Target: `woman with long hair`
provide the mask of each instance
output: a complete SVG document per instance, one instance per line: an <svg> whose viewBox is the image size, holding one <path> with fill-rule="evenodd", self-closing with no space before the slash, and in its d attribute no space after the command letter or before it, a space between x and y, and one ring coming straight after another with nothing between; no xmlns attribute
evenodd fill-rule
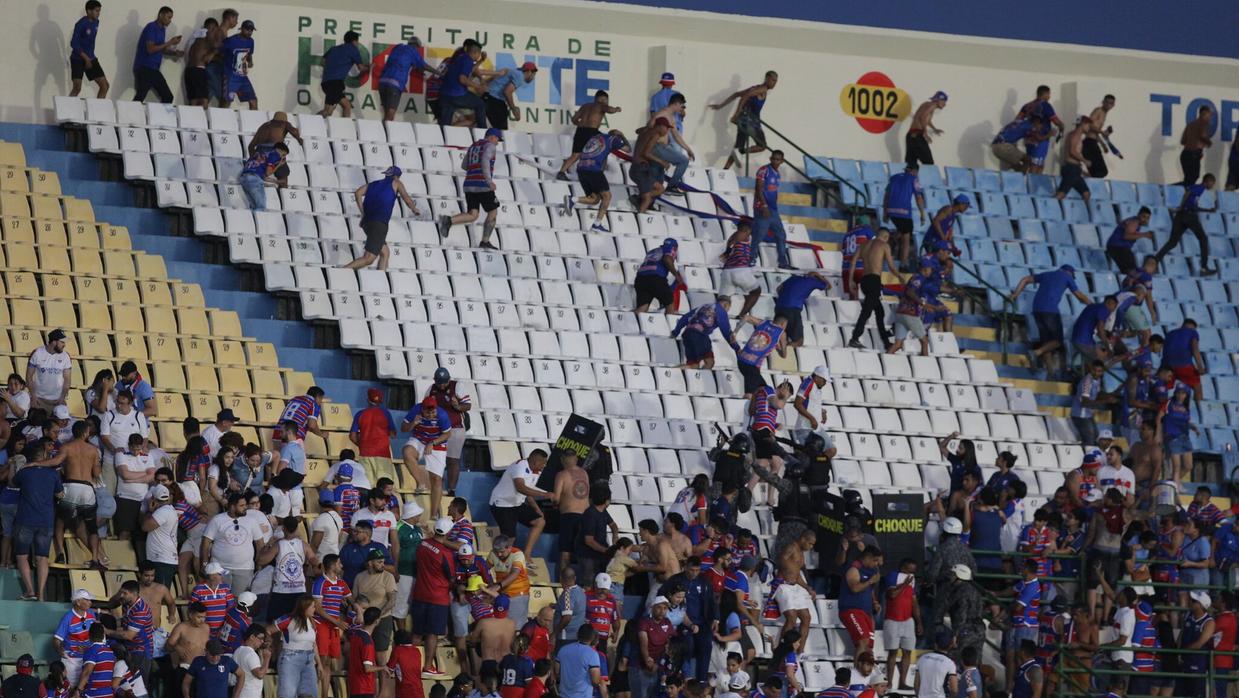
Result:
<svg viewBox="0 0 1239 698"><path fill-rule="evenodd" d="M772 650L771 669L771 675L781 675L789 696L794 696L800 693L802 689L798 679L799 657L795 650L801 636L797 629L790 629L780 636L778 645Z"/></svg>
<svg viewBox="0 0 1239 698"><path fill-rule="evenodd" d="M178 576L183 597L187 599L192 586L189 579L191 570L200 568L198 557L206 524L201 509L190 502L181 486L171 480L166 469L162 469L156 472L156 484L163 484L169 489L174 507L178 514L178 526L185 535L185 540L179 549L178 560Z"/></svg>
<svg viewBox="0 0 1239 698"><path fill-rule="evenodd" d="M12 432L0 455L4 458L0 468L0 484L6 485L0 492L0 525L2 525L2 537L0 537L0 568L9 568L13 566L13 538L14 522L19 499L19 489L9 486L16 474L26 463L23 453L27 444L27 437L20 432Z"/></svg>
<svg viewBox="0 0 1239 698"><path fill-rule="evenodd" d="M209 468L211 463L208 444L202 436L194 436L189 438L185 446L176 458L174 469L176 482L181 488L187 501L192 505L197 507L202 504L204 490Z"/></svg>
<svg viewBox="0 0 1239 698"><path fill-rule="evenodd" d="M115 392L114 388L116 381L114 373L111 369L103 369L96 373L90 385L85 392L85 400L89 415L101 416L115 408Z"/></svg>
<svg viewBox="0 0 1239 698"><path fill-rule="evenodd" d="M316 651L317 619L315 615L315 602L313 596L306 594L298 598L291 613L277 619L274 624L281 631L283 644L277 663L278 669L277 698L295 698L318 695L318 683L317 674L320 668Z"/></svg>

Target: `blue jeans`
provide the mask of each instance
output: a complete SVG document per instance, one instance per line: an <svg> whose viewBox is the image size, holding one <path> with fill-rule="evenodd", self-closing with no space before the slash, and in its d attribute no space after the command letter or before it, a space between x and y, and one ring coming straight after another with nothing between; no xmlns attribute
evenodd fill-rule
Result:
<svg viewBox="0 0 1239 698"><path fill-rule="evenodd" d="M473 111L475 116L475 128L487 128L486 105L482 98L470 92L466 91L463 95L453 96L441 96L439 101L440 113L439 117L441 125L451 125L454 113L458 109L469 109Z"/></svg>
<svg viewBox="0 0 1239 698"><path fill-rule="evenodd" d="M629 682L631 694L631 698L648 698L653 694L654 690L659 683L658 672L650 672L638 666L640 659L638 658L635 663L630 662L629 669Z"/></svg>
<svg viewBox="0 0 1239 698"><path fill-rule="evenodd" d="M318 690L315 650L289 650L285 649L281 652L278 662L277 698L297 698L301 696L312 696L317 698Z"/></svg>
<svg viewBox="0 0 1239 698"><path fill-rule="evenodd" d="M681 183L689 165L689 159L686 153L677 146L671 143L660 143L655 145L653 152L655 156L670 163L674 167L670 181L670 186L677 186Z"/></svg>
<svg viewBox="0 0 1239 698"><path fill-rule="evenodd" d="M786 241L786 232L777 211L771 211L767 209L767 215L756 214L753 219L753 233L752 254L755 259L760 259L759 252L761 243L765 241L768 232L774 235L778 258L778 264L782 266L791 266Z"/></svg>
<svg viewBox="0 0 1239 698"><path fill-rule="evenodd" d="M243 172L239 177L238 182L250 203L251 209L255 211L266 211L266 195L265 186L262 178L255 174L247 172Z"/></svg>

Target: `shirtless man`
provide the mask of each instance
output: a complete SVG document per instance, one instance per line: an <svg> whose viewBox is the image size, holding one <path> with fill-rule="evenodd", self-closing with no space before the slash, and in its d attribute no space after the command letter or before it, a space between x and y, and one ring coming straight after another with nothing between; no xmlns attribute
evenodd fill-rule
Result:
<svg viewBox="0 0 1239 698"><path fill-rule="evenodd" d="M682 563L693 554L693 545L691 540L684 532L686 523L682 515L673 511L666 516L663 527L663 535L674 553L678 562Z"/></svg>
<svg viewBox="0 0 1239 698"><path fill-rule="evenodd" d="M559 536L560 569L564 569L571 564L582 517L589 505L589 494L590 486L588 473L580 467L577 453L565 450L561 456L562 469L555 478L551 501L558 506L560 523Z"/></svg>
<svg viewBox="0 0 1239 698"><path fill-rule="evenodd" d="M636 207L638 213L645 213L665 189L664 176L671 163L657 155L657 147L659 143L673 127L668 119L656 120L651 127L640 129L636 143L633 148L633 164L629 174L638 188L638 194L629 198Z"/></svg>
<svg viewBox="0 0 1239 698"><path fill-rule="evenodd" d="M781 583L775 592L775 600L784 619L784 624L781 632L785 633L798 625L800 636L797 652L803 652L808 635L808 629L811 621L810 610L816 596L804 575L805 561L805 553L816 545L816 533L811 529L806 529L794 544L787 545L778 557L777 566Z"/></svg>
<svg viewBox="0 0 1239 698"><path fill-rule="evenodd" d="M638 535L644 545L642 551L641 569L650 573L656 583L651 585L651 590L655 590L672 576L679 573L681 568L679 560L668 540L659 534L659 527L656 521L647 518L639 523Z"/></svg>
<svg viewBox="0 0 1239 698"><path fill-rule="evenodd" d="M1195 184L1199 176L1205 148L1212 146L1212 141L1209 135L1211 130L1212 108L1206 105L1200 107L1197 118L1187 124L1181 136L1180 142L1183 148L1180 157L1180 162L1183 172L1183 180L1177 183L1185 187Z"/></svg>
<svg viewBox="0 0 1239 698"><path fill-rule="evenodd" d="M1131 466L1136 479L1137 500L1147 498L1153 481L1161 478L1160 467L1163 460L1163 450L1156 427L1156 420L1145 418L1141 424L1139 432L1140 440L1130 446L1129 454L1132 462Z"/></svg>
<svg viewBox="0 0 1239 698"><path fill-rule="evenodd" d="M508 653L516 630L515 622L508 615L509 598L502 594L495 598L492 616L478 620L467 639L468 644L477 648L482 664L491 659L497 663Z"/></svg>
<svg viewBox="0 0 1239 698"><path fill-rule="evenodd" d="M304 142L298 129L290 124L286 112L280 111L274 114L272 120L265 123L256 130L247 147L249 157L254 157L260 153L264 153L274 148L275 144L284 142L288 136L292 136L298 143L304 146ZM286 162L275 170L274 176L279 187L287 187L290 171Z"/></svg>
<svg viewBox="0 0 1239 698"><path fill-rule="evenodd" d="M174 621L177 617L175 599L167 587L155 581L155 568L149 563L143 560L140 564L139 579L139 595L156 615L154 622L156 627L162 626L163 619L159 610L161 606L167 609L167 618ZM109 610L122 606L122 599L120 590L106 602L95 602L94 607L100 609Z"/></svg>
<svg viewBox="0 0 1239 698"><path fill-rule="evenodd" d="M92 569L106 570L108 561L103 552L98 532L97 517L97 506L94 484L101 479L101 458L99 450L87 440L90 434L90 422L83 420L73 424L72 431L73 439L62 446L59 453L51 459L38 465L62 465L64 477L64 496L58 504L59 514L55 522L53 542L57 550L57 563L65 563L64 531L66 526L70 526L79 540L88 540L93 557L91 564Z"/></svg>
<svg viewBox="0 0 1239 698"><path fill-rule="evenodd" d="M197 657L205 655L206 644L211 638L210 629L206 622L206 608L201 602L191 602L187 608L187 620L177 623L169 634L165 644L172 662L176 667L174 671L174 685L180 688L190 665Z"/></svg>
<svg viewBox="0 0 1239 698"><path fill-rule="evenodd" d="M1087 204L1092 194L1085 183L1084 176L1085 168L1090 168L1091 164L1083 152L1083 147L1085 136L1091 128L1092 123L1089 117L1081 117L1077 122L1075 128L1068 134L1064 145L1063 162L1061 166L1061 179L1055 195L1056 199L1061 200L1065 199L1069 191L1075 189L1079 194Z"/></svg>
<svg viewBox="0 0 1239 698"><path fill-rule="evenodd" d="M873 238L866 242L852 259L850 267L846 272L845 278L853 278L859 258L864 273L859 282L860 289L863 294L862 308L849 343L850 348L864 348L860 341L871 315L875 317L877 326L884 348L888 348L891 343L890 333L885 323L885 312L882 303L882 288L881 277L884 267L887 267L903 281L903 276L898 273L889 242L890 230L881 226Z"/></svg>
<svg viewBox="0 0 1239 698"><path fill-rule="evenodd" d="M922 164L934 165L934 158L929 146L930 140L930 135L940 135L944 132L935 126L932 119L935 112L945 107L948 100L947 93L938 90L930 99L919 106L912 119L909 130L905 137L906 163L908 167L914 167Z"/></svg>
<svg viewBox="0 0 1239 698"><path fill-rule="evenodd" d="M586 144L591 137L599 133L599 129L606 115L622 112L622 108L609 106L609 94L604 90L598 90L595 95L594 101L581 106L577 112L571 118L572 123L577 127L574 133L571 154L563 163L557 175L557 179L564 182L569 180L567 173L572 166L576 164Z"/></svg>
<svg viewBox="0 0 1239 698"><path fill-rule="evenodd" d="M1106 119L1109 111L1113 109L1116 101L1114 95L1107 94L1100 105L1092 110L1088 117L1092 123L1086 136L1083 147L1083 155L1089 162L1089 177L1104 178L1108 175L1108 168L1105 163L1104 154L1110 151L1103 136L1107 136L1113 131L1112 127L1106 127Z"/></svg>
<svg viewBox="0 0 1239 698"><path fill-rule="evenodd" d="M228 106L226 91L226 80L229 69L219 51L224 41L228 38L229 32L239 24L239 13L233 9L227 9L222 13L220 21L208 29L207 38L213 54L206 64L209 79L208 94L216 98L218 107L224 108Z"/></svg>
<svg viewBox="0 0 1239 698"><path fill-rule="evenodd" d="M186 66L184 77L188 103L193 106L207 107L209 103L210 89L210 77L206 66L215 58L218 46L211 41L212 32L219 26L219 21L212 17L205 19L202 32L195 32L193 41L187 53Z"/></svg>

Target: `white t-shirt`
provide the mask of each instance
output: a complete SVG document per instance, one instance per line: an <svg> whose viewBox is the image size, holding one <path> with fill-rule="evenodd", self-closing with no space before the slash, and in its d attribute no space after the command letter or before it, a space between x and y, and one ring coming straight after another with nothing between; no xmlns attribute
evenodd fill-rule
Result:
<svg viewBox="0 0 1239 698"><path fill-rule="evenodd" d="M1135 610L1129 607L1116 609L1113 627L1115 635L1111 641L1118 640L1119 636L1127 638L1123 647L1128 648L1133 646L1132 639L1136 619ZM1134 656L1133 652L1129 650L1115 650L1111 652L1114 662L1132 663Z"/></svg>
<svg viewBox="0 0 1239 698"><path fill-rule="evenodd" d="M286 636L284 644L284 648L288 650L315 650L317 646L316 643L316 627L313 621L307 622L307 630L300 630L296 620L292 619L289 623L286 632Z"/></svg>
<svg viewBox="0 0 1239 698"><path fill-rule="evenodd" d="M100 433L112 447L127 448L129 436L134 433L139 433L145 438L149 436L149 423L145 415L131 406L129 414L122 414L114 410L107 412L101 419Z"/></svg>
<svg viewBox="0 0 1239 698"><path fill-rule="evenodd" d="M535 487L538 476L533 473L527 460L523 459L509 466L502 475L498 484L494 487L489 502L490 506L495 506L508 508L521 506L525 501L527 497L516 489L515 480L522 480L527 487Z"/></svg>
<svg viewBox="0 0 1239 698"><path fill-rule="evenodd" d="M358 521L370 521L373 527L373 540L386 547L391 548L391 538L394 534L397 523L396 516L386 509L376 513L367 507L356 511L350 519L354 527Z"/></svg>
<svg viewBox="0 0 1239 698"><path fill-rule="evenodd" d="M1125 496L1135 493L1136 478L1133 471L1125 465L1115 468L1104 464L1098 471L1098 483L1103 494L1107 490L1112 487L1119 490Z"/></svg>
<svg viewBox="0 0 1239 698"><path fill-rule="evenodd" d="M24 410L23 417L25 412L28 412L30 408L31 396L29 390L22 390L16 393L10 393L10 400L17 406ZM19 419L10 409L8 412L8 418L11 422ZM1 405L7 409L7 405Z"/></svg>
<svg viewBox="0 0 1239 698"><path fill-rule="evenodd" d="M147 558L153 562L176 565L178 561L177 530L179 515L175 508L169 504L155 510L152 514L159 527L147 534Z"/></svg>
<svg viewBox="0 0 1239 698"><path fill-rule="evenodd" d="M254 649L243 644L233 654L234 661L240 669L244 678L244 684L237 698L262 698L264 680L254 675L253 671L261 667L262 663L260 657Z"/></svg>
<svg viewBox="0 0 1239 698"><path fill-rule="evenodd" d="M29 365L34 367L33 380L29 383L28 388L35 397L49 401L58 401L61 396L67 375L72 366L71 359L66 350L56 354L49 352L45 346L39 346L30 354Z"/></svg>
<svg viewBox="0 0 1239 698"><path fill-rule="evenodd" d="M367 490L374 486L369 481L365 468L360 464L352 460L346 461L339 461L333 464L328 470L323 479L329 482L335 481L338 472L341 465L347 463L351 465L353 469L351 484L360 490Z"/></svg>
<svg viewBox="0 0 1239 698"><path fill-rule="evenodd" d="M215 424L211 424L200 433L208 445L210 458L214 459L218 452L220 440L225 432L217 427Z"/></svg>
<svg viewBox="0 0 1239 698"><path fill-rule="evenodd" d="M342 518L337 511L328 510L318 515L310 526L311 540L314 533L322 531L323 535L316 552L320 559L324 556L330 554L339 554L340 548L340 539L343 526Z"/></svg>
<svg viewBox="0 0 1239 698"><path fill-rule="evenodd" d="M98 392L92 388L86 390L85 395L86 407L87 405L88 416L95 415L101 418L107 411L115 410L115 389L109 392L105 403L106 409L102 412L94 408L94 403L98 397Z"/></svg>
<svg viewBox="0 0 1239 698"><path fill-rule="evenodd" d="M141 482L127 482L120 475L121 470L131 473L143 473L158 466L150 454L138 455L126 451L116 457L117 481L116 496L123 499L139 501L143 500L150 487L149 483Z"/></svg>
<svg viewBox="0 0 1239 698"><path fill-rule="evenodd" d="M203 537L212 541L212 561L217 562L227 570L253 570L255 566L255 555L254 542L257 538L256 530L245 518L235 520L226 513L221 513L212 518L208 524Z"/></svg>
<svg viewBox="0 0 1239 698"><path fill-rule="evenodd" d="M273 503L272 511L270 516L276 520L282 519L292 515L292 500L289 491L282 490L276 487L268 487L267 494L271 496Z"/></svg>
<svg viewBox="0 0 1239 698"><path fill-rule="evenodd" d="M304 570L306 557L303 542L297 538L281 540L278 544L278 550L275 562L275 576L272 588L272 593L304 593L306 589Z"/></svg>
<svg viewBox="0 0 1239 698"><path fill-rule="evenodd" d="M255 532L255 537L264 544L270 540L272 536L273 529L268 519L260 510L254 509L248 509L245 515L245 519L250 525Z"/></svg>
<svg viewBox="0 0 1239 698"><path fill-rule="evenodd" d="M944 655L937 652L928 652L920 657L915 664L919 680L919 690L916 698L946 698L946 682L950 676L957 673L954 661Z"/></svg>

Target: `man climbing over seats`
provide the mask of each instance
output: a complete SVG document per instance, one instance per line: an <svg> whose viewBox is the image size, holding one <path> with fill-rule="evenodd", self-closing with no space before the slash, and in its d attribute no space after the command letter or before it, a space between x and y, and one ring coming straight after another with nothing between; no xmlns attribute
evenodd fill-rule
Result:
<svg viewBox="0 0 1239 698"><path fill-rule="evenodd" d="M775 389L764 383L752 392L748 408L750 420L750 435L753 440L755 457L759 463L768 464L769 471L775 475L781 475L786 455L776 438L779 427L779 417L784 407L794 397L794 388L789 381L783 380ZM769 504L773 505L777 493L772 489Z"/></svg>
<svg viewBox="0 0 1239 698"><path fill-rule="evenodd" d="M629 145L621 130L612 130L605 134L595 133L589 137L580 152L574 152L570 159L577 159L577 171L585 196L574 200L571 194L565 195L562 213L567 217L575 204L586 206L598 205L594 222L590 228L591 232L609 233L610 229L604 224L611 199L610 185L604 173L609 155L615 151L627 151Z"/></svg>
<svg viewBox="0 0 1239 698"><path fill-rule="evenodd" d="M451 423L451 435L447 442L446 459L446 469L444 478L445 494L450 497L455 497L455 489L459 478L460 462L467 435L466 415L472 408L471 396L463 391L461 384L453 378L448 369L440 367L433 373L433 383L424 397L434 397L439 405L446 411Z"/></svg>
<svg viewBox="0 0 1239 698"><path fill-rule="evenodd" d="M1155 255L1160 264L1166 255L1180 244L1185 230L1191 230L1196 237L1201 253L1199 271L1199 276L1206 277L1218 274L1218 267L1209 267L1209 242L1199 216L1199 211L1214 212L1218 209L1216 197L1212 208L1201 208L1200 199L1204 193L1213 189L1216 182L1215 174L1207 173L1199 184L1191 184L1186 186L1181 202L1175 211L1170 235L1166 243Z"/></svg>
<svg viewBox="0 0 1239 698"><path fill-rule="evenodd" d="M482 79L499 76L499 72L482 69L477 66L486 58L479 42L473 39L466 39L461 48L447 62L447 67L443 75L438 103L440 123L444 125L454 125L457 110L472 110L474 117L474 125L480 128L486 128L488 124L485 104L479 94L485 89Z"/></svg>
<svg viewBox="0 0 1239 698"><path fill-rule="evenodd" d="M498 71L498 75L486 82L486 92L483 97L487 112L487 119L490 125L501 130L509 130L509 116L512 121L519 121L520 111L515 95L518 88L526 84L532 83L538 71L537 65L531 61L526 61L517 69L505 69Z"/></svg>
<svg viewBox="0 0 1239 698"><path fill-rule="evenodd" d="M1066 198L1069 191L1076 190L1087 205L1092 195L1084 180L1085 169L1091 168L1091 162L1083 155L1083 146L1085 137L1092 123L1089 117L1080 117L1077 121L1075 127L1067 136L1063 151L1063 161L1061 165L1061 178L1054 197L1060 201Z"/></svg>
<svg viewBox="0 0 1239 698"><path fill-rule="evenodd" d="M1051 96L1050 86L1042 85L1037 87L1035 99L1022 106L1017 118L1029 119L1034 113L1040 116L1040 126L1029 133L1036 137L1032 140L1026 137L1025 142L1028 159L1027 173L1039 174L1043 171L1046 157L1049 151L1050 140L1055 134L1055 129L1060 133L1066 128L1049 101Z"/></svg>
<svg viewBox="0 0 1239 698"><path fill-rule="evenodd" d="M754 260L752 248L752 227L750 221L740 219L735 230L726 242L724 251L719 257L723 262L723 268L720 273L719 294L729 296L739 294L744 296L744 303L738 316L742 318L748 315L761 296L761 283L752 268Z"/></svg>
<svg viewBox="0 0 1239 698"><path fill-rule="evenodd" d="M580 158L597 136L602 135L599 128L607 115L622 112L621 107L609 105L609 94L604 90L599 90L595 93L594 100L581 106L571 119L575 127L571 154L563 163L556 177L561 181L569 181L567 173ZM611 135L619 132L612 130ZM578 173L582 169L578 165Z"/></svg>
<svg viewBox="0 0 1239 698"><path fill-rule="evenodd" d="M898 273L889 242L890 230L882 226L873 238L864 243L854 256L850 269L845 272L845 278L852 276L857 272L863 272L859 279L859 289L864 294L861 311L849 342L849 347L862 350L864 346L860 341L871 315L875 318L876 324L884 349L888 349L891 344L890 333L885 323L885 310L882 304L883 285L880 278L884 268L888 268L903 280Z"/></svg>
<svg viewBox="0 0 1239 698"><path fill-rule="evenodd" d="M74 97L80 94L83 76L94 82L98 87L97 98L104 99L109 89L109 83L95 53L95 49L102 6L99 0L88 0L85 4L85 15L75 23L70 42L70 54L69 58L71 70L72 86L69 96Z"/></svg>
<svg viewBox="0 0 1239 698"><path fill-rule="evenodd" d="M1110 111L1114 108L1116 101L1115 95L1108 94L1103 97L1102 103L1090 112L1089 117L1091 123L1085 138L1083 146L1083 154L1090 164L1088 172L1090 177L1103 179L1108 175L1109 171L1105 163L1104 154L1108 152L1107 138L1113 131L1113 127L1106 127L1106 120Z"/></svg>
<svg viewBox="0 0 1239 698"><path fill-rule="evenodd" d="M287 422L293 422L297 428L296 439L304 439L306 433L311 432L322 438L326 438L320 427L322 401L325 399L325 391L317 386L312 386L307 390L306 394L294 397L289 400L278 422L281 426ZM278 441L280 437L278 429L273 437Z"/></svg>
<svg viewBox="0 0 1239 698"><path fill-rule="evenodd" d="M926 224L925 201L918 177L919 165L906 166L903 172L892 175L884 191L883 210L884 219L893 225L897 234L894 241L895 255L898 259L902 270L909 271L915 249L912 218L912 203L916 204L921 225Z"/></svg>
<svg viewBox="0 0 1239 698"><path fill-rule="evenodd" d="M928 310L936 310L946 312L946 308L937 302L936 295L926 291L926 286L930 285L929 279L935 274L934 269L926 257L922 258L920 272L904 284L904 292L896 308L896 316L894 321L895 337L896 341L887 348L886 353L891 354L898 353L903 347L908 336L918 339L921 346L921 356L929 356L929 342L923 315Z"/></svg>
<svg viewBox="0 0 1239 698"><path fill-rule="evenodd" d="M1117 307L1118 302L1116 296L1108 295L1099 303L1091 303L1083 309L1073 325L1071 340L1074 348L1081 357L1088 360L1099 360L1112 364L1116 359L1111 358L1112 340L1110 333L1106 328L1110 317Z"/></svg>
<svg viewBox="0 0 1239 698"><path fill-rule="evenodd" d="M970 198L964 194L959 194L952 200L951 204L941 207L932 220L929 229L925 232L921 247L923 253L932 254L939 248L949 249L953 255L959 256L960 252L953 242L954 232L954 227L960 215L969 209L971 202Z"/></svg>
<svg viewBox="0 0 1239 698"><path fill-rule="evenodd" d="M761 123L761 113L770 90L774 89L778 81L778 73L772 70L766 72L763 82L732 94L722 102L708 105L711 110L718 110L735 100L739 100L735 110L729 121L737 126L737 133L733 149L730 153L723 169L729 169L734 165L739 164L744 154L754 154L766 149L767 145L765 135ZM750 137L754 145L749 146Z"/></svg>
<svg viewBox="0 0 1239 698"><path fill-rule="evenodd" d="M1000 163L1000 169L1009 168L1016 172L1027 172L1029 165L1029 158L1025 150L1021 150L1018 145L1022 139L1026 143L1035 142L1041 125L1041 117L1039 113L1031 113L1026 118L1018 117L1003 127L994 138L991 143L991 152Z"/></svg>
<svg viewBox="0 0 1239 698"><path fill-rule="evenodd" d="M1169 367L1173 372L1176 380L1190 386L1197 408L1197 414L1202 414L1201 409L1202 392L1201 377L1207 373L1206 365L1200 352L1197 324L1193 318L1186 318L1180 327L1167 333L1165 339L1165 347L1163 355L1163 366Z"/></svg>
<svg viewBox="0 0 1239 698"><path fill-rule="evenodd" d="M754 331L742 349L737 352L737 367L743 379L744 395L747 399L767 385L761 373L761 369L770 353L777 350L782 358L787 355L787 335L788 317L783 315L777 315L773 321L760 321L747 315L745 321L755 325Z"/></svg>
<svg viewBox="0 0 1239 698"><path fill-rule="evenodd" d="M684 279L676 267L676 261L678 249L678 240L669 237L665 239L659 247L649 250L637 270L634 282L634 289L636 298L634 312L638 314L648 312L652 301L657 300L666 314L672 313L675 305L675 288L668 280L669 276L675 279L676 286L685 286Z"/></svg>
<svg viewBox="0 0 1239 698"><path fill-rule="evenodd" d="M255 25L253 21L248 19L240 24L240 32L225 39L220 50L229 67L229 72L224 96L225 108L230 108L233 102L239 100L247 103L250 110L256 110L258 103L256 92L248 75L253 68L253 55L255 47L253 36Z"/></svg>
<svg viewBox="0 0 1239 698"><path fill-rule="evenodd" d="M940 135L944 132L935 126L932 121L933 116L936 111L945 108L949 97L944 91L938 91L928 100L920 105L912 118L909 130L905 137L906 162L909 167L917 166L921 164L934 165L934 158L929 146L930 140L929 135Z"/></svg>
<svg viewBox="0 0 1239 698"><path fill-rule="evenodd" d="M686 99L681 93L673 93L670 98L667 105L653 113L646 128L654 126L661 118L673 123L666 133L660 135L654 147L655 152L659 158L669 163L672 168L666 190L673 193L677 191L688 168L689 162L695 158L693 151L683 138L683 119L686 109Z"/></svg>
<svg viewBox="0 0 1239 698"><path fill-rule="evenodd" d="M1016 301L1020 295L1029 285L1034 284L1038 287L1032 303L1032 313L1038 341L1029 352L1030 366L1035 369L1044 362L1048 377L1056 375L1057 364L1065 349L1062 318L1059 307L1064 294L1069 291L1084 305L1092 304L1091 298L1079 289L1075 280L1075 268L1070 265L1063 265L1058 269L1029 275L1020 280L1012 295L1012 302Z"/></svg>
<svg viewBox="0 0 1239 698"><path fill-rule="evenodd" d="M247 146L248 157L254 157L259 154L273 150L277 144L282 144L290 136L304 147L304 142L298 129L289 122L287 112L277 111L273 115L271 120L261 125L255 132ZM277 186L287 188L290 172L287 162L283 162L273 173Z"/></svg>
<svg viewBox="0 0 1239 698"><path fill-rule="evenodd" d="M281 167L285 167L289 150L285 143L279 142L270 149L254 155L245 161L237 180L253 211L265 211L267 199L265 184L268 182L277 183L275 174Z"/></svg>
<svg viewBox="0 0 1239 698"><path fill-rule="evenodd" d="M873 229L867 224L869 219L862 217L855 226L848 231L841 244L842 258L842 283L844 295L851 300L856 300L859 295L858 283L864 272L863 261L857 266L857 254L861 247L874 237Z"/></svg>
<svg viewBox="0 0 1239 698"><path fill-rule="evenodd" d="M423 460L425 472L429 474L431 519L438 519L441 511L441 497L446 466L447 444L454 430L451 419L446 410L438 404L438 399L429 395L422 402L411 407L406 414L400 429L410 435L403 448L402 455L406 466L410 472L417 472L418 461Z"/></svg>
<svg viewBox="0 0 1239 698"><path fill-rule="evenodd" d="M788 347L799 347L804 345L804 323L802 315L805 304L812 293L819 290L825 291L831 288L830 282L820 272L810 272L787 278L778 286L775 301L775 316L786 318Z"/></svg>
<svg viewBox="0 0 1239 698"><path fill-rule="evenodd" d="M324 117L330 117L338 104L341 108L342 117L349 119L352 115L352 103L345 93L345 81L354 67L363 72L369 69L369 64L365 62L360 51L360 35L354 31L347 31L343 38L343 43L338 44L327 50L322 58L323 69L321 87L324 93L325 107L320 113Z"/></svg>
<svg viewBox="0 0 1239 698"><path fill-rule="evenodd" d="M1153 231L1140 229L1147 227L1151 219L1152 211L1146 206L1142 206L1135 216L1128 217L1117 224L1106 243L1105 255L1118 267L1120 273L1125 275L1137 268L1136 259L1132 249L1136 242L1140 239L1154 240Z"/></svg>
<svg viewBox="0 0 1239 698"><path fill-rule="evenodd" d="M403 170L396 166L392 166L383 172L385 178L364 184L355 191L354 195L358 208L362 213L361 228L366 237L361 256L343 267L349 269L364 269L378 259L378 270L386 271L389 261L390 249L386 241L390 222L396 200L400 198L415 216L420 214L415 201L409 195L400 179Z"/></svg>
<svg viewBox="0 0 1239 698"><path fill-rule="evenodd" d="M657 118L650 126L638 131L638 138L633 150L632 165L629 172L630 178L637 187L637 194L630 197L630 201L636 208L638 214L647 212L655 201L666 189L664 178L667 169L671 167L671 163L659 156L657 146L660 139L665 137L668 131L673 128L670 120L666 118Z"/></svg>
<svg viewBox="0 0 1239 698"><path fill-rule="evenodd" d="M394 120L402 96L406 89L412 72L433 72L427 65L421 51L422 43L419 37L411 36L405 44L393 46L388 55L379 79L379 87L380 103L384 110L383 121L390 121Z"/></svg>
<svg viewBox="0 0 1239 698"><path fill-rule="evenodd" d="M473 223L479 216L479 210L485 210L487 215L484 221L482 235L479 247L486 249L498 249L490 241L494 231L499 203L495 195L494 166L498 143L503 141L503 134L499 129L491 128L485 132L484 137L471 145L465 153L463 160L465 175L463 190L465 195L466 211L454 216L441 215L438 222L438 232L443 238L449 234L452 226Z"/></svg>
<svg viewBox="0 0 1239 698"><path fill-rule="evenodd" d="M1212 143L1210 136L1212 130L1213 108L1207 104L1200 107L1196 117L1186 125L1182 133L1180 143L1183 148L1179 158L1184 178L1178 183L1186 188L1196 184L1199 176L1205 148L1211 147Z"/></svg>
<svg viewBox="0 0 1239 698"><path fill-rule="evenodd" d="M208 17L201 28L192 35L192 42L187 52L184 79L187 103L192 106L207 107L211 93L211 76L207 66L213 63L217 55L218 44L213 43L212 38L220 24L214 17Z"/></svg>
<svg viewBox="0 0 1239 698"><path fill-rule="evenodd" d="M684 368L694 369L699 367L708 370L713 369L715 363L713 349L710 336L716 329L734 349L739 350L728 317L731 300L729 296L719 296L714 302L702 305L683 315L672 330L671 338L680 338L681 332L685 358Z"/></svg>

